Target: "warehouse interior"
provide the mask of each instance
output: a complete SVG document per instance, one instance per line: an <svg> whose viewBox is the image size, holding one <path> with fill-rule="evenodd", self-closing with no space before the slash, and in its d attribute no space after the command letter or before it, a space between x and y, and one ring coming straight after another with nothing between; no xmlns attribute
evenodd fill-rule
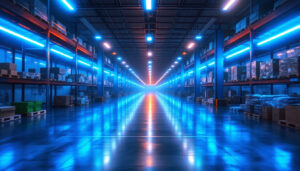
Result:
<svg viewBox="0 0 300 171"><path fill-rule="evenodd" d="M300 54L300 0L0 0L0 164L0 170L198 170L296 170L300 168Z"/></svg>

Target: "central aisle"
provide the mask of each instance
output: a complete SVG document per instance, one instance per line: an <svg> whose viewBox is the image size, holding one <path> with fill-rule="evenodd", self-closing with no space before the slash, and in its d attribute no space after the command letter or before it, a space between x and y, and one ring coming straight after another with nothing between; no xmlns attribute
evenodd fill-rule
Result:
<svg viewBox="0 0 300 171"><path fill-rule="evenodd" d="M173 170L177 169L182 170L186 170L188 166L186 153L185 155L182 150L182 145L178 142L178 138L172 129L171 125L165 114L163 109L159 103L156 95L149 93L145 97L142 103L138 109L132 122L129 126L124 136L124 139L118 148L117 152L112 161L111 166L112 168L117 170L126 169L147 169L153 170L161 169L163 170L168 169Z"/></svg>
<svg viewBox="0 0 300 171"><path fill-rule="evenodd" d="M158 93L152 94L145 94L141 93L100 104L70 108L57 108L42 117L23 119L19 122L3 124L0 130L0 170L259 170L263 168L267 170L297 170L300 166L299 162L300 146L300 131L282 128L275 123L266 122L249 118L240 113L232 113L226 109L216 110L208 106L203 106L174 97Z"/></svg>

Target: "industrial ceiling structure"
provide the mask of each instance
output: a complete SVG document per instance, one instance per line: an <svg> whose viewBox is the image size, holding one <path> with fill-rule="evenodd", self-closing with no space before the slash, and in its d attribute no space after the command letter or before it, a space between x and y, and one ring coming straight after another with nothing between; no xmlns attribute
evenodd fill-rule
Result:
<svg viewBox="0 0 300 171"><path fill-rule="evenodd" d="M237 21L240 14L247 12L249 3L248 1L238 2L238 11L223 12L222 7L227 3L227 0L156 0L152 5L152 10L146 11L143 0L78 0L73 2L75 3L76 9L72 16L78 18L75 20L77 23L78 35L83 36L92 41L95 35L80 22L80 19L84 17L97 31L104 39L111 44L112 50L105 53L117 52L117 56L122 56L138 75L147 83L148 75L147 64L152 61L151 71L153 72L152 84L159 79L178 56L186 57L191 55L194 49L188 50L186 47L189 42L195 40L195 36L200 35L203 39L195 44L198 46L206 46L209 41L213 40L214 31L217 27L221 27L231 33L234 29L231 24ZM146 35L154 36L152 43L146 43ZM187 52L187 56L182 56L182 52Z"/></svg>

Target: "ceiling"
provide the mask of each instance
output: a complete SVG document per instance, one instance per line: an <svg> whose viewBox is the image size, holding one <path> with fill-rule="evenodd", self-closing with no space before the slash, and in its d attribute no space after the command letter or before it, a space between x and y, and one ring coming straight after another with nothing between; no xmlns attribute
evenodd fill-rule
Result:
<svg viewBox="0 0 300 171"><path fill-rule="evenodd" d="M142 0L76 0L76 18L85 17L102 36L103 39L111 43L113 49L110 53L115 51L126 60L133 70L146 82L148 73L147 66L147 51L150 50L153 52L152 62L153 60L153 82L159 79L164 72L169 68L171 64L185 49L187 43L193 39L205 26L212 18L218 19L201 34L206 38L201 41L202 45L211 38L217 25L232 23L233 18L228 16L224 17L220 11L225 0L156 0L155 10L149 13L144 11L142 4ZM77 25L79 35L92 38L94 35L82 24ZM145 35L150 32L154 35L154 42L150 45L145 42Z"/></svg>

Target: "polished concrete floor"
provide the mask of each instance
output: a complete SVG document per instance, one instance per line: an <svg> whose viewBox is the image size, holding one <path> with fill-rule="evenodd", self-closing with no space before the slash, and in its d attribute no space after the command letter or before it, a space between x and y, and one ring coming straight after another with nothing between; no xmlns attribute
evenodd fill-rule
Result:
<svg viewBox="0 0 300 171"><path fill-rule="evenodd" d="M141 93L101 104L91 105L86 107L62 108L53 109L46 116L9 123L1 124L0 135L0 170L268 170L300 170L300 131L285 128L269 122L248 118L240 113L233 113L225 109L214 110L211 108L184 101L177 98L158 93L146 94Z"/></svg>

